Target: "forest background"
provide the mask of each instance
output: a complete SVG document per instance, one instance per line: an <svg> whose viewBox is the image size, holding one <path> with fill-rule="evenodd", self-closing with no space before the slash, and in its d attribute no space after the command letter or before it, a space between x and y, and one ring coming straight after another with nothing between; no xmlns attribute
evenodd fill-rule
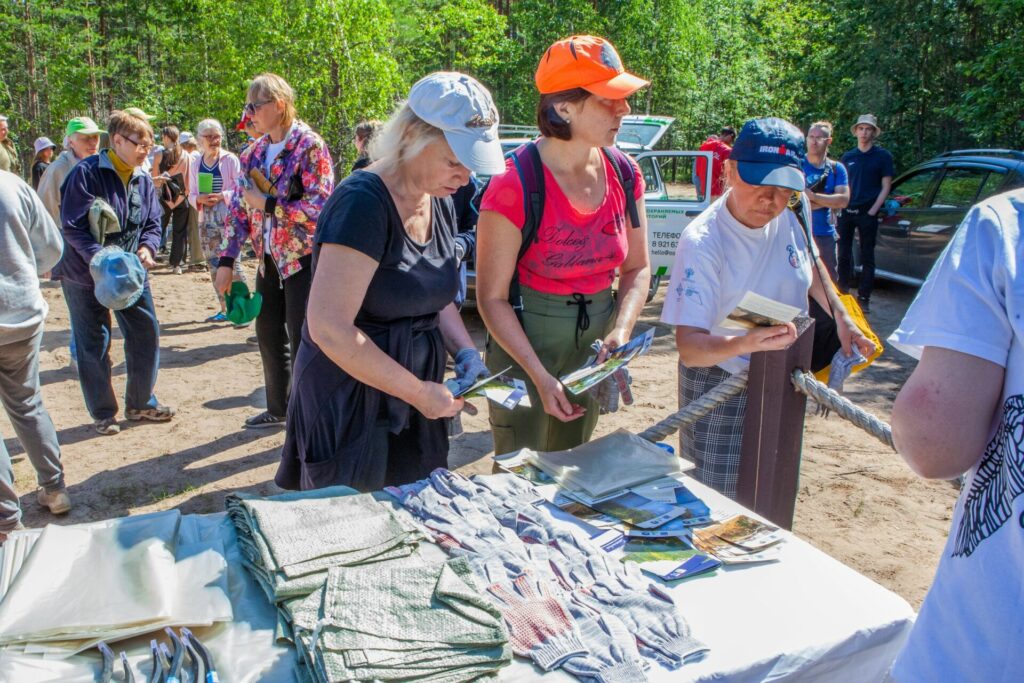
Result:
<svg viewBox="0 0 1024 683"><path fill-rule="evenodd" d="M627 68L653 82L631 100L634 112L674 116L678 120L667 146L692 150L722 125L738 126L753 116L781 115L802 127L822 117L837 122L834 150L837 154L855 144L847 129L859 113L874 112L885 131L882 143L893 152L901 170L940 151L971 146L1024 148L1024 36L1021 28L1024 0L891 0L885 3L849 0L313 0L266 2L219 0L0 0L0 112L10 117L11 137L27 156L36 136L47 135L59 142L66 120L84 114L100 121L114 108L136 105L158 116L156 122L193 130L200 119L213 116L232 128L240 115L249 78L265 70L280 73L295 87L300 115L325 137L341 169L353 158L352 129L363 118L385 118L413 82L433 70L460 70L474 75L492 90L504 123L534 124L534 69L544 49L556 39L583 32L606 36L617 46Z"/></svg>

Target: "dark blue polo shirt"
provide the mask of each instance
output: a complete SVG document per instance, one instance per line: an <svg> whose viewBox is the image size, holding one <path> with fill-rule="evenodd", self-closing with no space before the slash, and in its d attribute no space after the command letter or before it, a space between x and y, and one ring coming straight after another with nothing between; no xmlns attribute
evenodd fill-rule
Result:
<svg viewBox="0 0 1024 683"><path fill-rule="evenodd" d="M851 195L849 207L854 208L869 206L874 203L881 189L882 178L887 176L894 177L894 165L892 155L886 150L875 145L867 152L861 152L857 147L843 154L841 160L848 172Z"/></svg>

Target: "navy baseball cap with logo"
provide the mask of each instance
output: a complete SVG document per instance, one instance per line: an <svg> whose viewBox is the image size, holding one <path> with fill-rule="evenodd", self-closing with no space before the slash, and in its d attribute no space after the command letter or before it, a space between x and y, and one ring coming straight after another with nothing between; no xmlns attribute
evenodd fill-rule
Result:
<svg viewBox="0 0 1024 683"><path fill-rule="evenodd" d="M802 161L806 153L805 139L803 133L791 123L779 118L763 118L748 121L744 124L732 148L729 158L737 163L737 169L742 180L749 184L755 185L784 187L796 191L802 191L806 185L802 167Z"/></svg>

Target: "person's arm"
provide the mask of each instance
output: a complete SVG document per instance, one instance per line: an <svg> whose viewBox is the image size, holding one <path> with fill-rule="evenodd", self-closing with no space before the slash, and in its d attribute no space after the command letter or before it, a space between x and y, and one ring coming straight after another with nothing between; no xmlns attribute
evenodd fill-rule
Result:
<svg viewBox="0 0 1024 683"><path fill-rule="evenodd" d="M834 194L829 194L814 192L807 190L805 192L811 201L813 208L825 208L840 209L844 208L849 204L850 194L848 184L834 187Z"/></svg>
<svg viewBox="0 0 1024 683"><path fill-rule="evenodd" d="M63 240L60 232L40 198L33 192L27 192L32 208L32 216L29 225L29 238L32 248L37 274L42 275L51 270L60 260L63 250Z"/></svg>
<svg viewBox="0 0 1024 683"><path fill-rule="evenodd" d="M197 210L199 209L198 196L198 170L202 156L201 154L194 159L190 159L187 170L188 184L189 189L187 193L187 199L192 207Z"/></svg>
<svg viewBox="0 0 1024 683"><path fill-rule="evenodd" d="M160 171L159 168L162 161L164 151L159 151L154 154L152 160L152 164L150 168L150 173L155 185L162 187L164 180Z"/></svg>
<svg viewBox="0 0 1024 683"><path fill-rule="evenodd" d="M643 197L637 200L637 208L641 224L635 228L631 225L627 227L627 256L619 268L619 279L617 311L613 328L604 339L604 347L600 361L610 351L628 342L636 322L645 304L650 285L650 266L647 237L647 222Z"/></svg>
<svg viewBox="0 0 1024 683"><path fill-rule="evenodd" d="M568 401L559 380L550 374L541 362L524 332L508 299L511 280L517 265L517 257L522 241L521 231L503 215L494 211L481 211L477 226L477 248L476 255L477 283L476 292L478 309L491 335L525 371L539 392L545 412L562 421L570 421L583 415L583 408Z"/></svg>
<svg viewBox="0 0 1024 683"><path fill-rule="evenodd" d="M812 265L812 282L809 294L823 309L827 314L830 310L835 313L835 321L838 335L844 355L850 356L852 345L856 345L861 354L867 357L876 349L874 343L864 335L851 318L848 311L842 303L832 282L823 283L820 275L826 268L819 258Z"/></svg>
<svg viewBox="0 0 1024 683"><path fill-rule="evenodd" d="M868 213L872 216L875 216L883 205L890 192L892 184L892 176L886 176L882 178L880 191Z"/></svg>
<svg viewBox="0 0 1024 683"><path fill-rule="evenodd" d="M681 362L688 367L710 367L735 357L759 351L771 351L784 349L797 340L796 328L792 322L785 325L754 328L744 335L721 335L711 334L708 330L690 326L677 326L675 334L678 354Z"/></svg>
<svg viewBox="0 0 1024 683"><path fill-rule="evenodd" d="M228 207L229 214L224 226L222 241L218 249L218 267L215 279L215 288L218 292L225 293L229 290L232 280L232 271L235 259L239 256L243 244L251 229L249 213L245 204L245 193L242 186L248 155L240 165L239 171L235 177L235 184ZM251 154L251 151L242 154Z"/></svg>
<svg viewBox="0 0 1024 683"><path fill-rule="evenodd" d="M355 379L406 402L430 419L453 416L463 408L464 401L454 398L443 384L421 380L384 352L353 323L379 263L369 256L349 247L336 244L322 244L308 300L306 320L311 338L330 359ZM452 323L450 316L444 316L446 326Z"/></svg>
<svg viewBox="0 0 1024 683"><path fill-rule="evenodd" d="M453 302L447 305L439 314L439 326L447 352L453 356L461 349L470 348L475 349L475 345L465 326L458 309Z"/></svg>
<svg viewBox="0 0 1024 683"><path fill-rule="evenodd" d="M914 472L923 477L933 479L952 479L970 469L983 454L998 407L1004 379L1004 368L996 363L968 354L938 347L927 346L917 366L898 394L892 409L892 432L896 449Z"/></svg>
<svg viewBox="0 0 1024 683"><path fill-rule="evenodd" d="M182 191L169 205L169 208L174 209L181 205L181 203L187 201L189 184L188 180L189 174L189 163L192 157L182 150L178 164L171 170L171 175L180 175L184 184Z"/></svg>

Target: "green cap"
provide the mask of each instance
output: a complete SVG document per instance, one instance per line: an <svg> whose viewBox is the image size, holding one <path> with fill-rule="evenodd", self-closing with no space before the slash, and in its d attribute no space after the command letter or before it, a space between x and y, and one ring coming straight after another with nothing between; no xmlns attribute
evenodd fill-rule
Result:
<svg viewBox="0 0 1024 683"><path fill-rule="evenodd" d="M76 133L80 133L86 135L101 134L106 132L98 127L98 126L90 117L77 117L70 120L66 126L65 135L70 136Z"/></svg>
<svg viewBox="0 0 1024 683"><path fill-rule="evenodd" d="M236 281L232 283L230 291L225 294L225 303L227 319L235 325L246 325L257 317L260 311L262 303L262 294L258 292L251 293L245 282Z"/></svg>
<svg viewBox="0 0 1024 683"><path fill-rule="evenodd" d="M150 115L144 112L141 108L135 107L129 107L122 110L126 113L136 117L144 119L148 121L157 118L155 115Z"/></svg>

